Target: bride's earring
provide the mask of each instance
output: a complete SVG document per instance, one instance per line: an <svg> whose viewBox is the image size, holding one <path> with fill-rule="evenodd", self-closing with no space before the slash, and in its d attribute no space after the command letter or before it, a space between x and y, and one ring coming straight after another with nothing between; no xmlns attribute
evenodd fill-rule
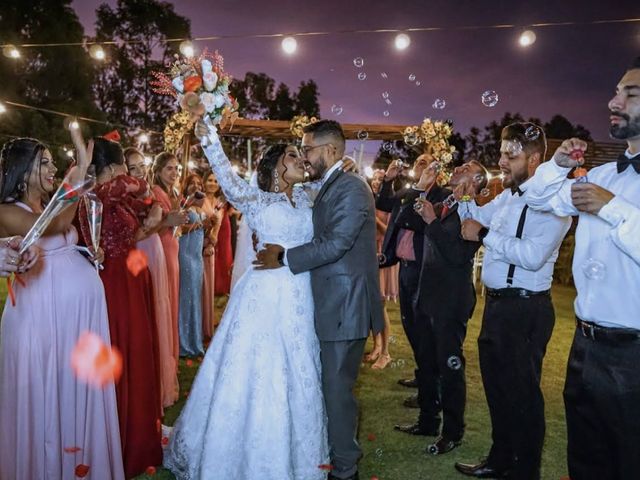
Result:
<svg viewBox="0 0 640 480"><path fill-rule="evenodd" d="M274 170L273 179L274 177L274 189L275 193L279 193L279 175L277 171L278 170Z"/></svg>

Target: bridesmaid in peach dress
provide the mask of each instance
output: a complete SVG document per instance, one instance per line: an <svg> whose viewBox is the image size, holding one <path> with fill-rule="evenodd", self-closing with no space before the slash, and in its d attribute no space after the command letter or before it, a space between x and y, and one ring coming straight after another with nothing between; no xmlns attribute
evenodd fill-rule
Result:
<svg viewBox="0 0 640 480"><path fill-rule="evenodd" d="M152 231L147 232L146 238L139 239L136 246L146 254L153 285L156 322L158 333L160 364L162 408L169 407L177 401L179 394L179 387L177 373L177 365L173 353L173 329L170 298L167 294L169 290L169 279L167 271L167 264L163 246L157 231L167 227L173 226L175 216L179 215L178 220L187 221L181 214L167 214L160 226ZM124 153L129 175L146 182L148 170L143 153L135 148L131 147L125 149Z"/></svg>
<svg viewBox="0 0 640 480"><path fill-rule="evenodd" d="M93 332L109 346L110 336L104 287L92 264L80 254L76 247L78 235L72 224L78 202L54 219L38 243L41 253L34 267L20 276L25 284L15 283L16 306L7 299L0 327L0 479L29 480L40 479L63 480L76 478L76 468L89 471L89 479L124 479L115 386L109 383L103 388L96 388L76 379L70 366L71 354L80 335L85 332ZM2 237L17 235L24 236L39 216L53 191L56 169L49 150L35 139L15 139L5 144L0 155L0 174L4 179L0 194L0 233ZM77 178L83 178L90 160L77 130L72 133L78 156Z"/></svg>
<svg viewBox="0 0 640 480"><path fill-rule="evenodd" d="M207 171L203 178L206 197L203 205L202 210L206 216L205 225L205 236L203 253L204 267L204 276L202 300L203 300L203 336L205 340L210 339L214 335L215 321L215 305L214 290L215 268L215 248L217 240L218 232L220 228L222 215L221 203L218 198L218 194L220 190L217 180L213 172Z"/></svg>
<svg viewBox="0 0 640 480"><path fill-rule="evenodd" d="M173 188L178 178L178 168L179 164L176 156L168 152L162 152L155 157L152 169L152 181L153 187L152 191L156 200L161 204L164 214L168 216L171 213L175 215L179 213L180 198ZM179 251L179 242L175 235L173 226L168 226L163 228L158 232L163 246L166 261L169 284L168 293L171 309L173 346L172 347L173 356L177 365L179 360L179 337L178 328L179 306L179 263L178 259Z"/></svg>

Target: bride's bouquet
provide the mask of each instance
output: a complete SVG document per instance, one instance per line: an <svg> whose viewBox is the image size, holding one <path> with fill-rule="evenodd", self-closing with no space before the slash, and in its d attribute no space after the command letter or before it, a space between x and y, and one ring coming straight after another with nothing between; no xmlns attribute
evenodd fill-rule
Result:
<svg viewBox="0 0 640 480"><path fill-rule="evenodd" d="M213 54L208 53L206 49L200 56L191 58L181 58L176 54L176 60L171 67L168 74L163 72L152 72L155 80L151 82L156 93L173 96L183 112L189 113L194 121L201 118L215 125L220 124L224 127L226 121L233 121L237 118L238 103L231 95L229 91L231 77L224 72L224 59L217 51Z"/></svg>

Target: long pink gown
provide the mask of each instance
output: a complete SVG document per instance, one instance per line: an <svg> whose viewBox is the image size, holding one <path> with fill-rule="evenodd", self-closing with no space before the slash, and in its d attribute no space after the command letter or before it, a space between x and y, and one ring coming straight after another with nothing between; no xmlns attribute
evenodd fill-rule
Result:
<svg viewBox="0 0 640 480"><path fill-rule="evenodd" d="M179 337L178 328L179 306L179 284L180 280L179 271L179 244L178 240L173 234L173 228L165 228L159 232L160 239L163 247L165 256L169 283L168 288L168 297L170 302L172 319L173 355L177 366L179 359ZM161 205L164 213L166 214L176 208L172 203L166 192L160 186L156 185L153 188L153 193L156 199Z"/></svg>
<svg viewBox="0 0 640 480"><path fill-rule="evenodd" d="M397 301L399 293L399 282L398 278L399 270L399 265L397 264L390 267L383 268L379 270L379 278L382 298L386 301ZM376 210L376 217L384 223L388 224L389 213L378 210ZM379 253L381 252L384 235L378 231L376 235L377 248Z"/></svg>
<svg viewBox="0 0 640 480"><path fill-rule="evenodd" d="M37 243L43 252L33 269L22 276L27 286L15 285L17 303L14 308L7 299L0 329L0 478L10 480L66 480L76 478L75 470L78 465L88 465L90 479L124 479L115 389L112 383L101 390L76 380L70 366L71 353L81 333L92 332L98 335L108 344L111 340L103 285L93 266L75 249L78 237L75 227L71 227L65 234L45 237Z"/></svg>
<svg viewBox="0 0 640 480"><path fill-rule="evenodd" d="M172 405L178 400L179 390L177 371L177 365L173 353L173 331L171 305L167 292L169 291L169 280L167 270L167 264L162 243L158 234L153 234L137 243L138 248L146 254L153 285L156 322L158 333L162 407L168 407Z"/></svg>

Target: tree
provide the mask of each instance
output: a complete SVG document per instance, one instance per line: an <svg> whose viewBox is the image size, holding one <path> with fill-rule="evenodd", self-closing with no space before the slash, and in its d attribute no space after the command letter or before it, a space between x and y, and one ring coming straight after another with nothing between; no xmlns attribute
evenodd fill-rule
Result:
<svg viewBox="0 0 640 480"><path fill-rule="evenodd" d="M294 98L295 106L295 111L297 115L305 115L318 118L320 117L320 109L318 101L318 87L314 80L309 80L306 82L301 82L297 93Z"/></svg>
<svg viewBox="0 0 640 480"><path fill-rule="evenodd" d="M21 58L15 60L0 56L0 98L22 104L94 118L102 118L92 100L91 87L93 79L93 67L90 57L81 46L60 46L25 48L20 49ZM71 7L72 0L33 0L29 1L5 0L0 5L0 43L19 45L25 43L83 43L84 30L75 12ZM69 134L63 127L63 119L58 115L8 106L9 111L3 115L0 142L4 142L11 136L31 136L39 139L51 146L54 156L62 154L61 145L70 144ZM91 134L91 125L83 125L87 133Z"/></svg>
<svg viewBox="0 0 640 480"><path fill-rule="evenodd" d="M107 115L110 121L127 125L133 130L137 129L162 131L168 117L176 111L175 100L171 97L154 94L149 82L153 80L150 72L166 70L180 47L177 42L165 42L171 38L190 38L190 20L175 13L173 4L158 0L118 0L115 9L106 4L100 5L97 10L96 41L101 42L106 40L117 41L116 45L110 45L107 51L107 61L99 73L94 92L97 104ZM156 137L155 142L160 143L160 139Z"/></svg>
<svg viewBox="0 0 640 480"><path fill-rule="evenodd" d="M561 115L554 115L549 122L545 123L544 128L547 138L550 138L563 140L568 138L577 137L588 141L592 140L590 133L586 128L579 124L575 126L567 119Z"/></svg>

